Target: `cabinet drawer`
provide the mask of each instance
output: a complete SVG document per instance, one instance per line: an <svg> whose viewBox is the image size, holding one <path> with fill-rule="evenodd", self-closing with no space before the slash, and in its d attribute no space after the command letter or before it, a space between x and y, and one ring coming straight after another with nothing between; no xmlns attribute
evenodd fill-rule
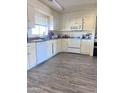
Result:
<svg viewBox="0 0 124 93"><path fill-rule="evenodd" d="M75 53L80 53L80 49L78 48L68 48L68 52Z"/></svg>
<svg viewBox="0 0 124 93"><path fill-rule="evenodd" d="M73 47L80 48L80 39L68 39L68 47Z"/></svg>

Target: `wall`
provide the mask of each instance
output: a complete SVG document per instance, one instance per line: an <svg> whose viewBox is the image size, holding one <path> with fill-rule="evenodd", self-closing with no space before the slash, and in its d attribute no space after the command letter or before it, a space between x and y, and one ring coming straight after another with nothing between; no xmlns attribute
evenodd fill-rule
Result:
<svg viewBox="0 0 124 93"><path fill-rule="evenodd" d="M40 12L50 17L50 30L58 30L59 28L59 22L60 24L59 19L59 14L55 11L50 8L41 2L37 0L27 0L28 5L30 5L34 7L36 11ZM29 28L28 31L28 35L29 37L33 37L31 34L31 28Z"/></svg>

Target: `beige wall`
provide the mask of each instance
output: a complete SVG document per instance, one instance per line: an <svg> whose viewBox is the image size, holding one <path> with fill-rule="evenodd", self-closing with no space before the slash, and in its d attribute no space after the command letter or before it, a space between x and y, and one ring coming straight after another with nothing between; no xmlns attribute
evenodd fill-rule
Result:
<svg viewBox="0 0 124 93"><path fill-rule="evenodd" d="M50 16L51 22L50 24L54 26L50 28L52 29L55 30L58 30L59 29L57 25L59 25L59 14L55 11L50 8L41 2L37 0L28 0L28 2L27 0L28 4L36 8L34 9L48 16Z"/></svg>

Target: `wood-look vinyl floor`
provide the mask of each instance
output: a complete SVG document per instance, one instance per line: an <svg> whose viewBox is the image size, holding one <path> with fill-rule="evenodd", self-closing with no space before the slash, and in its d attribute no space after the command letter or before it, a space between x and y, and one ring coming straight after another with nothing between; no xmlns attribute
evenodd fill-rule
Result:
<svg viewBox="0 0 124 93"><path fill-rule="evenodd" d="M36 67L32 69L27 72L27 93L98 93L96 92L97 86L97 58L95 57L86 56L82 55L65 53L60 53L43 64L39 65Z"/></svg>

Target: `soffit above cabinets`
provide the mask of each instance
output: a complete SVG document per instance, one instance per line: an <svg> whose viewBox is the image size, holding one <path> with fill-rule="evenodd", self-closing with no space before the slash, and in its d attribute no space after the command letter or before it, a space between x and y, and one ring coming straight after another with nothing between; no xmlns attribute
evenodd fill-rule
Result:
<svg viewBox="0 0 124 93"><path fill-rule="evenodd" d="M58 2L60 5L61 6L65 9L64 10L58 7L55 3L51 2L52 0L38 0L42 2L51 8L59 12L69 12L78 10L83 9L88 9L86 8L90 9L88 8L93 8L97 6L97 0L53 0L54 1Z"/></svg>
<svg viewBox="0 0 124 93"><path fill-rule="evenodd" d="M62 8L64 7L56 0L38 0L43 3L54 10L58 11L59 12L63 10ZM60 9L60 7L61 7L61 8Z"/></svg>

